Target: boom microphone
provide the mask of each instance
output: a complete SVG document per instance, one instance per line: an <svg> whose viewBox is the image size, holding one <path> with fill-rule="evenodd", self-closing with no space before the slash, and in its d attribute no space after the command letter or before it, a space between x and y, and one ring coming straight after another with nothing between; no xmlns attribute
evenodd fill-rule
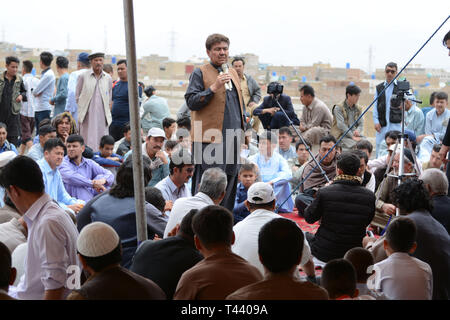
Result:
<svg viewBox="0 0 450 320"><path fill-rule="evenodd" d="M229 69L227 64L223 64L222 67L223 72L224 74L228 74L229 73ZM225 83L225 88L230 91L232 90L232 82L230 81Z"/></svg>

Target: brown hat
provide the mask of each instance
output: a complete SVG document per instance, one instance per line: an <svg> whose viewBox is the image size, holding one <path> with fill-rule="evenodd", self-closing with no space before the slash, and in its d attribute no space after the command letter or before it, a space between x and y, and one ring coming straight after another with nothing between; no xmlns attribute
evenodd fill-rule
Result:
<svg viewBox="0 0 450 320"><path fill-rule="evenodd" d="M94 53L88 56L89 60L91 60L99 57L104 58L105 56L105 54L100 52L96 52L98 53Z"/></svg>

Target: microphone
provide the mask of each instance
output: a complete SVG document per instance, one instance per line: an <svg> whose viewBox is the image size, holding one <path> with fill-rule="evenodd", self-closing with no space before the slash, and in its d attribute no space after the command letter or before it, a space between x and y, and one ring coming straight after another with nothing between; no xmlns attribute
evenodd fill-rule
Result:
<svg viewBox="0 0 450 320"><path fill-rule="evenodd" d="M229 69L227 64L223 64L222 67L223 72L224 74L228 74L229 73ZM230 91L232 90L232 82L230 81L226 83L225 84L225 88Z"/></svg>

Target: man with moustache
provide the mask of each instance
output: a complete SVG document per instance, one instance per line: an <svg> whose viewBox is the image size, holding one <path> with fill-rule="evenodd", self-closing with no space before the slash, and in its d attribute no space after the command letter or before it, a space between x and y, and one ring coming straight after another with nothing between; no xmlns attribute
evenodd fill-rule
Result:
<svg viewBox="0 0 450 320"><path fill-rule="evenodd" d="M111 111L112 101L112 80L110 76L103 71L104 57L104 53L96 53L89 55L89 57L92 69L79 75L77 84L76 95L76 101L78 105L78 122L80 135L84 138L87 146L92 146L95 152L99 151L98 146L101 137L108 134L108 128L112 121Z"/></svg>
<svg viewBox="0 0 450 320"><path fill-rule="evenodd" d="M166 140L165 133L162 129L154 127L149 130L147 135L146 142L142 144L142 153L150 158L151 162L150 166L151 174L152 176L148 186L153 187L169 175L169 161L162 149L165 141ZM124 162L130 154L133 154L131 149L124 157Z"/></svg>
<svg viewBox="0 0 450 320"><path fill-rule="evenodd" d="M192 186L192 194L196 194L203 172L212 167L218 167L225 171L228 183L225 197L221 204L231 211L234 207L239 167L239 150L243 140L244 122L243 118L244 110L240 81L238 75L234 69L230 68L228 73L222 73L222 65L228 62L230 40L226 36L219 34L211 34L206 41L206 50L211 62L193 70L185 96L187 105L191 112L193 151L195 167ZM227 131L234 135L226 137ZM225 89L231 84L231 90Z"/></svg>

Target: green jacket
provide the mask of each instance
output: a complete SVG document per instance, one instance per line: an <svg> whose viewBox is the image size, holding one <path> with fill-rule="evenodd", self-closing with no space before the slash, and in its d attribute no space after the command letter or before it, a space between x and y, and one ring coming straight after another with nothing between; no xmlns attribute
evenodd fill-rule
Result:
<svg viewBox="0 0 450 320"><path fill-rule="evenodd" d="M20 111L22 107L22 103L20 102L16 102L17 97L22 94L22 101L27 101L26 92L23 82L22 78L21 76L17 74L16 77L13 87L12 99L11 104L12 108L11 112L15 115L19 114ZM2 101L2 95L4 88L5 84L5 80L6 70L0 77L0 105Z"/></svg>
<svg viewBox="0 0 450 320"><path fill-rule="evenodd" d="M334 105L331 110L333 115L333 122L331 130L331 134L337 139L339 139L345 131L342 131L338 126L336 116L334 116L334 109L336 108L340 109L344 117L345 126L349 127L354 123L349 123L348 115L346 107L346 102L345 99L343 103ZM355 110L355 119L359 118L360 114L361 116L362 111L361 107L357 105L354 106ZM360 134L362 134L362 128L363 120L362 118L352 130L352 132L357 129L361 131ZM349 137L348 134L347 137ZM351 131L350 134L351 136Z"/></svg>

